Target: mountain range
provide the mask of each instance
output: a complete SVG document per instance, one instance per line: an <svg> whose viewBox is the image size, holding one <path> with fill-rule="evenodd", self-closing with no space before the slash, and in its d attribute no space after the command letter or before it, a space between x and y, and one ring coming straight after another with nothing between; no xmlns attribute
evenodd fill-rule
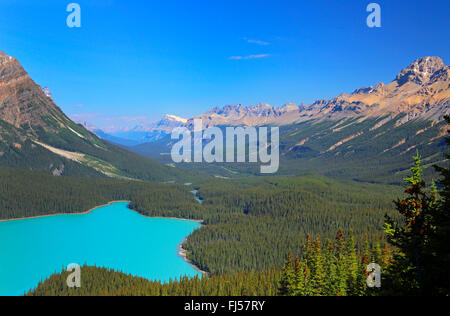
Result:
<svg viewBox="0 0 450 316"><path fill-rule="evenodd" d="M280 108L274 107L267 104L260 104L256 106L245 107L241 105L213 109L204 114L188 120L188 125L196 118L201 118L206 126L227 125L236 125L257 126L269 124L274 125L286 125L314 119L339 119L359 116L374 117L390 114L394 116L401 113L407 114L407 120L418 118L423 118L435 120L442 120L443 114L449 113L448 101L450 97L449 81L450 75L450 68L438 57L425 57L417 60L399 73L393 81L387 85L380 82L374 86L360 88L349 94L344 93L330 100L319 100L308 106L289 103Z"/></svg>
<svg viewBox="0 0 450 316"><path fill-rule="evenodd" d="M349 94L344 93L329 100L319 100L309 105L298 105L291 103L279 108L264 104L254 106L230 105L221 108L217 107L201 115L188 119L185 124L179 121L178 125L192 127L194 119L202 119L204 127L219 126L252 126L275 125L280 126L281 160L280 173L310 172L321 173L327 176L349 178L364 181L400 182L407 172L413 156L417 149L424 156L426 173L430 177L435 176L432 167L435 163L449 163L443 160L444 136L447 132L443 118L450 113L450 70L439 57L424 57L417 60L397 74L390 84L379 83L370 87L362 87ZM161 138L155 142L142 144L127 148L135 152L169 164L169 154L172 143L169 136ZM187 164L183 167L204 169L221 177L231 177L243 173L258 173L249 166L233 164L219 166Z"/></svg>
<svg viewBox="0 0 450 316"><path fill-rule="evenodd" d="M179 171L125 150L101 139L81 125L74 122L68 118L54 102L48 89L43 89L34 82L16 59L0 51L0 166L14 167L44 172L55 175L109 177L128 179L139 179L165 181L171 181L180 176Z"/></svg>
<svg viewBox="0 0 450 316"><path fill-rule="evenodd" d="M85 121L74 120L78 123L83 125L87 129L94 133L101 138L114 143L126 146L131 146L149 142L158 141L171 133L174 128L184 126L188 120L177 116L167 114L159 121L155 123L145 124L142 123L131 128L126 128L108 132L106 132Z"/></svg>
<svg viewBox="0 0 450 316"><path fill-rule="evenodd" d="M450 113L450 69L439 57L426 57L418 59L400 72L391 83L359 88L349 94L344 93L329 100L319 100L309 105L287 104L279 108L264 104L254 106L230 105L221 108L217 107L201 115L187 119L167 114L160 122L147 126L138 126L122 135L110 135L85 122L75 122L69 119L54 102L48 89L43 89L34 82L16 59L0 52L0 165L44 172L55 175L107 177L164 181L172 181L199 173L188 169L202 170L219 177L232 177L244 174L258 174L256 166L245 164L180 164L176 169L168 154L173 143L169 137L173 128L182 126L191 127L195 118L202 118L205 127L216 126L252 126L275 125L280 126L280 174L292 174L304 172L320 173L332 177L350 178L363 181L398 182L407 172L413 154L418 150L423 156L427 176L433 177L433 165L437 163L449 163L442 158L446 128L443 117ZM128 138L133 132L135 137Z"/></svg>
<svg viewBox="0 0 450 316"><path fill-rule="evenodd" d="M132 129L111 134L121 144L126 145L126 139L141 143L158 141L168 134L176 127L184 126L191 127L194 119L202 119L205 127L218 126L251 126L274 125L283 126L311 120L335 120L360 116L367 117L378 117L386 115L394 117L400 114L405 114L404 121L415 119L428 119L434 121L441 121L444 115L450 113L448 101L450 97L449 81L450 69L439 57L425 57L417 60L398 74L392 82L386 85L381 82L373 86L359 88L349 94L344 93L329 100L318 100L310 105L289 103L281 107L277 107L266 104L259 104L254 106L230 105L223 107L216 107L203 114L187 119L181 118L171 115L167 115L160 121L149 126L139 125ZM103 137L107 137L103 132Z"/></svg>

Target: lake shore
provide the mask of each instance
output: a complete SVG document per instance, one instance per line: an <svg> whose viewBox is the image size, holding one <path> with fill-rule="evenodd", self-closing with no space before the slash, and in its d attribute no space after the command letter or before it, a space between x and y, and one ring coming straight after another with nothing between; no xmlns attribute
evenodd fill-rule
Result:
<svg viewBox="0 0 450 316"><path fill-rule="evenodd" d="M0 220L0 224L2 222L9 222L13 221L26 220L42 218L50 217L55 216L76 215L86 215L97 209L115 204L115 203L124 202L130 203L130 201L113 201L105 204L94 207L86 211L70 213L56 213L52 214L35 216L18 218L8 219L4 219Z"/></svg>
<svg viewBox="0 0 450 316"><path fill-rule="evenodd" d="M108 206L118 203L124 202L125 203L131 203L131 201L112 201L105 204L94 207L86 211L74 213L58 213L46 215L35 216L31 217L19 218L0 220L0 223L6 222L35 219L55 216L74 215L85 215L89 214L97 209ZM186 237L177 247L177 255L183 259L186 262L193 268L204 276L208 276L207 272L203 271L198 267L190 260L187 257L186 250L183 249L183 245L187 239ZM159 219L167 219L180 220L194 222L201 224L203 224L203 220L192 220L183 218L169 217L153 217L144 215L128 207L132 211L146 218Z"/></svg>
<svg viewBox="0 0 450 316"><path fill-rule="evenodd" d="M131 203L131 201L119 200L120 201L115 201L109 202L105 204L94 207L86 211L69 213L57 213L45 215L26 217L7 219L1 219L0 222L6 222L24 220L43 218L55 216L76 215L85 215L89 214L97 209L115 204L116 203ZM140 215L147 218L160 219L170 219L187 221L194 222L201 224L205 221L202 220L198 220L182 218L172 217L165 217L159 216L155 217L151 216L147 216L138 212L137 211L130 208L129 209L134 212L135 212Z"/></svg>
<svg viewBox="0 0 450 316"><path fill-rule="evenodd" d="M186 262L194 269L198 272L202 274L204 276L208 277L209 275L207 272L202 270L197 266L190 260L187 257L187 251L183 248L183 244L186 242L187 238L186 237L178 247L177 246L178 252L178 256L180 257Z"/></svg>

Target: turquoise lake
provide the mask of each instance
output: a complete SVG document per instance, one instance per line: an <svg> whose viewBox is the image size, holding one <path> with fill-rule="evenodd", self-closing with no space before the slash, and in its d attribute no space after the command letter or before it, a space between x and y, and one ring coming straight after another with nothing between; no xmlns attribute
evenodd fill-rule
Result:
<svg viewBox="0 0 450 316"><path fill-rule="evenodd" d="M175 219L149 218L142 216L128 208L129 202L117 202L110 205L99 208L88 214L72 215L62 215L13 221L0 222L0 295L21 295L36 286L40 280L44 280L55 272L60 272L71 263L94 265L113 269L151 280L165 281L183 276L200 276L202 275L178 255L178 247L186 237L196 229L200 227L200 223Z"/></svg>

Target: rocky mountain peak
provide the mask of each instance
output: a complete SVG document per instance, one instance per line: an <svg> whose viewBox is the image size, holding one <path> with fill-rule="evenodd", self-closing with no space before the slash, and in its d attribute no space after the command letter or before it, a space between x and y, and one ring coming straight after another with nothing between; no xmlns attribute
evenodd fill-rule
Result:
<svg viewBox="0 0 450 316"><path fill-rule="evenodd" d="M353 95L360 94L370 94L378 91L386 85L382 82L380 82L374 86L364 87L357 89L352 93Z"/></svg>
<svg viewBox="0 0 450 316"><path fill-rule="evenodd" d="M187 119L179 117L174 115L166 114L163 118L162 120L165 121L171 121L185 123L187 122Z"/></svg>
<svg viewBox="0 0 450 316"><path fill-rule="evenodd" d="M161 120L149 128L148 130L151 134L156 131L161 131L167 133L171 133L173 129L183 126L187 123L188 120L174 115L166 114Z"/></svg>
<svg viewBox="0 0 450 316"><path fill-rule="evenodd" d="M378 90L384 87L384 83L383 82L379 82L374 88L374 90Z"/></svg>
<svg viewBox="0 0 450 316"><path fill-rule="evenodd" d="M0 51L0 82L6 83L7 82L13 80L17 80L28 76L24 69L21 66L18 61L14 58L9 56L3 52Z"/></svg>
<svg viewBox="0 0 450 316"><path fill-rule="evenodd" d="M0 51L0 119L16 127L20 127L25 129L32 133L36 130L34 127L40 126L45 130L54 130L65 125L68 120L58 107L54 103L51 98L46 96L40 86L35 83L21 65L18 60ZM50 120L57 121L51 124Z"/></svg>
<svg viewBox="0 0 450 316"><path fill-rule="evenodd" d="M448 68L444 63L442 59L438 57L425 57L415 60L411 65L404 69L397 75L396 80L400 86L408 82L411 82L422 85L428 83L435 73L444 70Z"/></svg>
<svg viewBox="0 0 450 316"><path fill-rule="evenodd" d="M284 105L283 105L280 110L284 113L285 112L298 112L300 109L298 105L294 103L288 103Z"/></svg>
<svg viewBox="0 0 450 316"><path fill-rule="evenodd" d="M15 58L9 56L5 53L1 51L0 52L0 65L3 65L5 63L10 62L16 59L13 59Z"/></svg>

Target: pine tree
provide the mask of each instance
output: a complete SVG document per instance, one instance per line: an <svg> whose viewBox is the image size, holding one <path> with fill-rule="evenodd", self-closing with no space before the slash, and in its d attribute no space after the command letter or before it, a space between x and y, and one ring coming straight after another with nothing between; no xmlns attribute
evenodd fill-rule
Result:
<svg viewBox="0 0 450 316"><path fill-rule="evenodd" d="M295 274L293 288L293 295L296 296L303 296L307 295L306 290L308 280L306 279L305 270L306 266L305 261L301 260L297 256L295 263Z"/></svg>
<svg viewBox="0 0 450 316"><path fill-rule="evenodd" d="M282 269L282 273L279 290L279 295L284 296L291 296L294 294L295 284L294 285L295 279L295 271L294 269L292 256L290 250L285 261L285 263Z"/></svg>
<svg viewBox="0 0 450 316"><path fill-rule="evenodd" d="M423 229L418 226L418 218L423 212L424 203L428 201L425 191L425 183L422 176L423 170L421 166L421 158L418 152L414 159L414 164L411 169L412 176L405 179L405 182L410 185L405 192L408 196L403 200L398 200L396 203L397 210L403 217L403 225L399 225L391 218L386 216L385 232L389 242L400 250L394 257L395 263L389 267L387 280L389 287L400 290L400 288L410 294L418 294L420 287L420 280L422 277L422 267L420 263L421 235L416 231L420 228L423 233ZM377 260L381 260L381 251L380 256Z"/></svg>
<svg viewBox="0 0 450 316"><path fill-rule="evenodd" d="M392 258L391 250L385 242L383 249L382 250L382 258L380 263L381 267L385 267L386 266L391 262Z"/></svg>
<svg viewBox="0 0 450 316"><path fill-rule="evenodd" d="M326 245L326 250L325 255L327 267L326 286L326 296L334 296L338 295L339 290L338 285L338 274L335 254L334 253L334 247L331 241L327 238Z"/></svg>
<svg viewBox="0 0 450 316"><path fill-rule="evenodd" d="M433 217L432 227L434 228L434 235L430 236L429 251L429 265L433 270L426 274L427 278L424 283L425 291L429 291L432 289L434 294L450 296L450 274L448 270L450 266L450 168L436 167L436 170L441 173L442 178L439 182L441 189L438 195L443 198L435 204L435 213ZM444 117L450 126L450 116ZM450 145L450 138L446 138L447 145ZM450 154L445 154L446 159L450 159Z"/></svg>
<svg viewBox="0 0 450 316"><path fill-rule="evenodd" d="M313 289L313 296L321 296L326 294L326 266L325 268L326 263L321 248L321 244L320 237L317 237L316 243L314 241L312 252L311 271L312 275L311 280L311 285Z"/></svg>
<svg viewBox="0 0 450 316"><path fill-rule="evenodd" d="M382 251L379 243L376 243L373 248L372 251L373 262L379 264L381 262L382 258Z"/></svg>
<svg viewBox="0 0 450 316"><path fill-rule="evenodd" d="M402 295L450 295L450 279L448 271L450 263L450 169L435 167L442 174L443 178L439 183L443 187L439 193L443 200L437 200L436 190L432 188L431 193L426 191L426 186L422 176L421 157L417 152L414 165L411 169L413 175L405 180L409 185L406 198L396 203L397 209L404 219L403 225L396 224L392 219L388 217L385 226L385 232L390 243L400 250L393 256L393 262L387 268L385 294ZM450 118L446 117L447 121L450 125ZM446 143L450 144L448 138Z"/></svg>
<svg viewBox="0 0 450 316"><path fill-rule="evenodd" d="M364 254L361 259L361 264L359 268L358 282L360 286L361 295L367 295L367 285L366 281L368 276L367 269L369 262L367 255Z"/></svg>
<svg viewBox="0 0 450 316"><path fill-rule="evenodd" d="M312 278L311 271L305 261L305 267L304 271L305 279L305 287L304 296L313 296L314 294L314 289L312 285L311 278Z"/></svg>
<svg viewBox="0 0 450 316"><path fill-rule="evenodd" d="M336 240L335 254L337 263L337 288L338 290L336 295L341 296L346 296L348 292L347 291L347 285L348 273L347 268L345 262L345 256L346 242L345 238L344 233L340 230L337 235Z"/></svg>
<svg viewBox="0 0 450 316"><path fill-rule="evenodd" d="M348 294L355 296L361 294L361 288L358 283L359 269L358 261L356 251L356 247L353 234L351 230L346 246L345 259L345 263L348 273L347 288L348 286Z"/></svg>

